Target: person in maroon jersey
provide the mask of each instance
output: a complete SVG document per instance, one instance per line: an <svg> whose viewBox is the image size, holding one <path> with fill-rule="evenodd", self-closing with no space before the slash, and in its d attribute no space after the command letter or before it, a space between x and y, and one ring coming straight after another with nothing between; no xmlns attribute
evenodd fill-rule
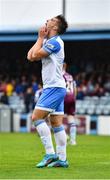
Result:
<svg viewBox="0 0 110 180"><path fill-rule="evenodd" d="M67 118L69 126L69 135L70 141L68 142L72 145L76 145L76 127L75 116L75 112L76 96L77 92L76 83L73 78L71 74L70 76L70 74L66 72L67 65L68 64L64 63L63 70L63 76L65 80L66 84L67 93L64 100L64 112L66 116L67 114Z"/></svg>

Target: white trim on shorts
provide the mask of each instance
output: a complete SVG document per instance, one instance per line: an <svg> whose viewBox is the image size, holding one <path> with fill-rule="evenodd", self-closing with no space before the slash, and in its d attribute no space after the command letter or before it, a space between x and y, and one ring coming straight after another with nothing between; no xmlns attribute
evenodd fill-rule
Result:
<svg viewBox="0 0 110 180"><path fill-rule="evenodd" d="M64 115L64 112L54 112L56 111L50 108L48 108L37 106L35 106L35 109L44 110L50 112L50 115Z"/></svg>
<svg viewBox="0 0 110 180"><path fill-rule="evenodd" d="M51 113L49 114L51 115L64 115L64 112L53 112Z"/></svg>
<svg viewBox="0 0 110 180"><path fill-rule="evenodd" d="M46 111L51 112L51 113L55 111L56 110L50 109L52 108L48 108L37 106L35 106L35 109L45 110Z"/></svg>

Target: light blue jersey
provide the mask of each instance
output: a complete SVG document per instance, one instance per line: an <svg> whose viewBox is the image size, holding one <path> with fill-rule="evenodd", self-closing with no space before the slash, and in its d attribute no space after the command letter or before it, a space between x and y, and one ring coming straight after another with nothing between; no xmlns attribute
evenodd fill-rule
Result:
<svg viewBox="0 0 110 180"><path fill-rule="evenodd" d="M55 36L47 40L44 40L43 46L42 48L50 55L47 57L42 59L42 74L43 86L43 90L41 95L36 104L35 109L39 109L47 111L51 113L52 114L64 114L64 98L66 94L66 86L65 81L63 77L63 73L62 68L63 70L64 52L64 44L60 37L59 36Z"/></svg>
<svg viewBox="0 0 110 180"><path fill-rule="evenodd" d="M43 89L53 87L59 87L64 88L66 87L64 77L63 79L62 71L64 59L64 44L60 37L59 36L55 36L47 40L44 40L43 49L50 55L47 57L42 59L42 75L43 85Z"/></svg>

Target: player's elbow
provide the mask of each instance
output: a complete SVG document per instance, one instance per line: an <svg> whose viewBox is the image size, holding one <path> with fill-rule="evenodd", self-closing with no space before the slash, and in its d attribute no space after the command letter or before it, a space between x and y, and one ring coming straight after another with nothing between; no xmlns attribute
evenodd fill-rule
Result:
<svg viewBox="0 0 110 180"><path fill-rule="evenodd" d="M38 52L33 52L32 55L32 60L35 60L36 61L41 59L40 53Z"/></svg>
<svg viewBox="0 0 110 180"><path fill-rule="evenodd" d="M31 61L31 57L28 53L27 58L30 62Z"/></svg>
<svg viewBox="0 0 110 180"><path fill-rule="evenodd" d="M32 62L35 61L39 60L39 58L36 53L32 53L31 56L27 56L27 59Z"/></svg>
<svg viewBox="0 0 110 180"><path fill-rule="evenodd" d="M30 53L30 50L27 55L27 59L30 61L32 61L32 53Z"/></svg>
<svg viewBox="0 0 110 180"><path fill-rule="evenodd" d="M38 54L35 52L32 53L32 58L36 60L38 59Z"/></svg>

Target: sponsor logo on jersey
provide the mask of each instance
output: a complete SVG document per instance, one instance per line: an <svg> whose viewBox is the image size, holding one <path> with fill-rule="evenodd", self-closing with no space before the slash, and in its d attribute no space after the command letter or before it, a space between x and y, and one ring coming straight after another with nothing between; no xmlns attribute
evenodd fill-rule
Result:
<svg viewBox="0 0 110 180"><path fill-rule="evenodd" d="M47 45L46 43L46 47L50 49L53 49L54 47L54 45L48 43Z"/></svg>

